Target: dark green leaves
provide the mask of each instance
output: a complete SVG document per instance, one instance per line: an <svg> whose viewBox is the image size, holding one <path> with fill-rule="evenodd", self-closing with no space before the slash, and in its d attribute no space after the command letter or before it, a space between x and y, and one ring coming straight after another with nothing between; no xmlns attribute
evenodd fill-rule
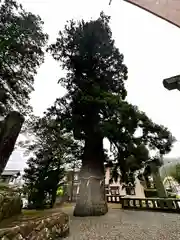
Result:
<svg viewBox="0 0 180 240"><path fill-rule="evenodd" d="M65 165L70 164L81 159L81 147L78 142L74 141L71 133L68 133L61 130L59 122L56 120L49 119L47 116L42 118L33 118L31 122L29 122L29 131L33 136L32 141L25 142L24 146L33 157L29 158L27 162L28 167L25 169L25 173L24 177L26 189L28 190L29 201L33 202L35 208L44 207L45 202L43 201L49 196L54 199L56 196L56 191L60 180L62 181L65 175Z"/></svg>
<svg viewBox="0 0 180 240"><path fill-rule="evenodd" d="M43 48L46 43L47 39L47 35L43 33L42 28L43 23L39 16L34 15L31 13L23 10L22 6L11 0L2 0L0 6L0 77L0 115L5 115L9 110L14 109L19 109L22 113L26 113L29 98L29 94L33 91L34 76L36 73L37 69L44 60L44 53Z"/></svg>

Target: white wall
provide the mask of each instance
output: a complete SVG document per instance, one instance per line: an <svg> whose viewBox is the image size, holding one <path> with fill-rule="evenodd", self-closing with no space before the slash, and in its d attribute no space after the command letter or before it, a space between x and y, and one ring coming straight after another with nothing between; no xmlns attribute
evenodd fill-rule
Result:
<svg viewBox="0 0 180 240"><path fill-rule="evenodd" d="M143 198L145 197L144 193L144 189L139 180L140 179L136 179L136 184L135 191L136 195L131 195L131 197ZM120 190L120 194L122 195L126 195L126 193L125 189L122 189L122 185L120 184L120 180L119 178L117 182L112 181L114 182L113 183L109 185L112 186L119 186ZM110 173L110 168L108 168L106 169L105 178L105 184L109 184L110 176L111 178Z"/></svg>

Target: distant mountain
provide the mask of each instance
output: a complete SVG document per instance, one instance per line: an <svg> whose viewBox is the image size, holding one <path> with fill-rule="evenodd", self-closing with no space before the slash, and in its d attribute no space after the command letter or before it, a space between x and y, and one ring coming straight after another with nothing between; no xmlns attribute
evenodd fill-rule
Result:
<svg viewBox="0 0 180 240"><path fill-rule="evenodd" d="M164 165L165 164L175 164L180 163L180 157L176 157L178 158L163 158Z"/></svg>

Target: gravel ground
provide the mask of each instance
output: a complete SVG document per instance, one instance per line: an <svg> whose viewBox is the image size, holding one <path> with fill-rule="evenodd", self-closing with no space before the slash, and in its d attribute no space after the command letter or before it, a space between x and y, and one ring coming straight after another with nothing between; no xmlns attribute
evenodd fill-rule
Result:
<svg viewBox="0 0 180 240"><path fill-rule="evenodd" d="M82 217L84 218L77 217L73 217L72 212L73 212L72 208L68 208L63 211L70 215L70 235L64 239L71 240L120 240L180 240L180 215L178 214L165 213L155 212L135 211L118 209L109 209L109 212L105 216L97 217Z"/></svg>

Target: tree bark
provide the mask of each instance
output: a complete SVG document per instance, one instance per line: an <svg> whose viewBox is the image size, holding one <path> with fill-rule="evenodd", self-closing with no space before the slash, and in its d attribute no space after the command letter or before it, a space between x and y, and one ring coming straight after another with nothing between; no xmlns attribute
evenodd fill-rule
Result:
<svg viewBox="0 0 180 240"><path fill-rule="evenodd" d="M74 164L71 176L71 190L70 195L71 195L70 197L70 201L73 202L74 198L74 177L75 173L74 175L75 171L75 166Z"/></svg>
<svg viewBox="0 0 180 240"><path fill-rule="evenodd" d="M158 193L158 197L161 198L166 198L167 196L167 194L161 178L159 171L159 166L158 168L154 162L153 162L150 164L152 176L153 177L153 181L156 187Z"/></svg>
<svg viewBox="0 0 180 240"><path fill-rule="evenodd" d="M11 154L14 148L16 141L21 129L22 125L24 121L24 117L19 113L15 111L13 111L9 113L1 125L0 138L0 176L1 174L5 168Z"/></svg>
<svg viewBox="0 0 180 240"><path fill-rule="evenodd" d="M84 155L82 161L82 165L80 173L80 186L79 195L77 199L76 204L74 211L74 216L98 216L106 214L108 210L106 198L105 193L105 184L104 173L105 175L104 166L104 157L103 142L103 138L98 136L92 137L91 135L85 142Z"/></svg>
<svg viewBox="0 0 180 240"><path fill-rule="evenodd" d="M51 199L50 209L51 208L53 208L56 201L57 192L57 188L56 188L52 190Z"/></svg>

